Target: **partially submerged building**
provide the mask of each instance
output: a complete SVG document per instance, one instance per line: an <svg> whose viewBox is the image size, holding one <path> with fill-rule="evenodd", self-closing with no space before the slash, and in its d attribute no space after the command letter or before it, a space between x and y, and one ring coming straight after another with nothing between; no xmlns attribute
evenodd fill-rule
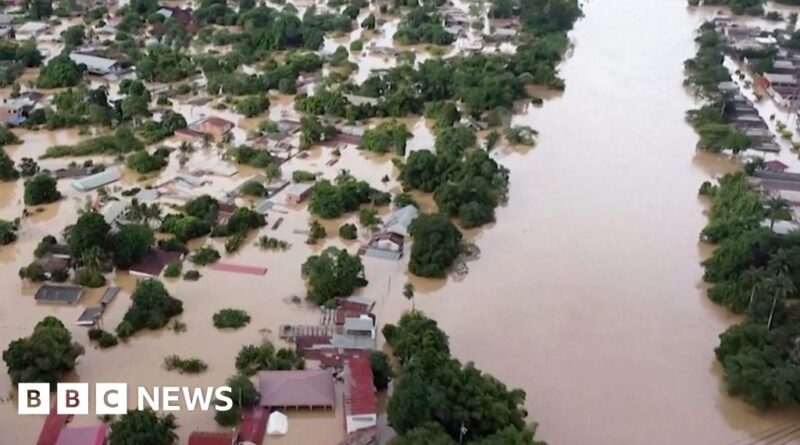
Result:
<svg viewBox="0 0 800 445"><path fill-rule="evenodd" d="M360 430L377 427L377 410L376 391L373 381L373 375L369 360L365 358L353 358L345 361L343 372L344 383L343 400L346 430L348 434Z"/></svg>
<svg viewBox="0 0 800 445"><path fill-rule="evenodd" d="M120 170L116 167L110 167L101 172L95 174L72 182L72 186L77 190L83 192L87 192L112 183L118 181L122 176Z"/></svg>
<svg viewBox="0 0 800 445"><path fill-rule="evenodd" d="M323 370L270 370L268 371L260 371L258 375L260 398L259 403L261 407L276 409L298 408L319 409L333 409L336 404L336 400L333 375L329 371Z"/></svg>
<svg viewBox="0 0 800 445"><path fill-rule="evenodd" d="M37 303L54 304L74 304L81 298L84 292L84 288L79 286L57 285L42 285L37 291L34 297Z"/></svg>
<svg viewBox="0 0 800 445"><path fill-rule="evenodd" d="M86 53L72 52L68 57L76 64L86 66L87 73L102 76L110 74L118 74L123 71L123 67L121 63L114 59L104 57Z"/></svg>

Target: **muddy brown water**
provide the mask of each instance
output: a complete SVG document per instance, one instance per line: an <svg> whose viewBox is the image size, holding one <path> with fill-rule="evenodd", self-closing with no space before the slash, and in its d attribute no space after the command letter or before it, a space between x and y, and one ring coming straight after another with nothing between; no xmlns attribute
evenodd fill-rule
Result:
<svg viewBox="0 0 800 445"><path fill-rule="evenodd" d="M700 182L736 168L736 163L723 157L695 153L696 136L683 120L684 112L696 104L682 87L682 61L694 54L693 31L712 10L688 10L680 0L596 0L585 4L585 15L571 35L576 48L561 68L568 90L549 99L542 108L530 107L513 120L540 130L539 144L533 151L499 147L497 156L511 171L510 201L498 211L496 223L465 235L482 249L480 260L469 262L469 274L463 281L409 278L405 263L364 259L369 285L359 293L377 299L379 320L393 322L411 305L402 296L402 285L409 279L417 286L416 307L437 319L450 337L454 355L527 392L530 420L539 422L539 436L553 444L732 444L764 431L796 422L800 413L792 410L763 414L726 395L713 354L718 334L736 320L706 300L699 261L709 253L696 239L706 219L696 192ZM24 221L18 242L0 249L0 346L29 333L36 322L48 314L60 317L87 350L70 379L88 382L126 382L132 386L174 385L215 386L234 373L234 358L240 346L267 338L277 342L276 329L283 323L316 323L319 315L304 303L292 303L291 297L305 294L299 267L308 256L329 245L356 249L334 236L337 225L357 219L353 215L327 224L329 235L318 247L304 244L309 215L305 207L280 207L268 217L269 226L281 216L285 222L275 231L265 227L258 234L282 238L293 244L289 252L263 252L250 242L226 261L268 267L266 276L240 275L201 268L201 281L164 280L171 292L184 302L187 332L151 331L107 351L94 349L74 320L97 296L94 290L75 307L36 306L31 299L36 287L19 282L16 270L31 261L33 248L44 234L56 234L76 218L86 199L62 180L58 187L68 196ZM382 176L397 174L388 157L371 156L347 148L335 166L326 166L332 151L323 147L286 165L286 175L296 169L317 171L330 180L343 168L385 190L397 190L397 181L381 184ZM290 435L268 442L310 445L334 444L343 434L340 413L290 413ZM42 424L41 416L18 416L4 365L0 369L0 443L33 443ZM74 142L78 137L74 132L24 133L25 144L7 150L14 159L41 154L50 144ZM211 325L212 314L225 306L246 309L254 318L249 327L233 332L220 332ZM162 369L163 357L172 354L200 357L209 363L209 371L197 376L182 376ZM104 327L112 328L121 320L137 278L121 273L109 278L124 289L103 318ZM21 214L22 183L0 184L0 218L11 219ZM216 430L211 413L179 413L181 444L193 430ZM409 151L430 146L431 132L422 120L407 121L416 136L409 141ZM244 169L237 177L220 180L213 187L225 188L254 172ZM121 186L133 186L138 175L125 173ZM97 422L93 416L78 416L77 424ZM196 245L209 244L222 248L220 240L202 240ZM780 158L798 166L795 156L785 153ZM199 151L195 156L213 155L214 149ZM164 175L176 173L172 164Z"/></svg>

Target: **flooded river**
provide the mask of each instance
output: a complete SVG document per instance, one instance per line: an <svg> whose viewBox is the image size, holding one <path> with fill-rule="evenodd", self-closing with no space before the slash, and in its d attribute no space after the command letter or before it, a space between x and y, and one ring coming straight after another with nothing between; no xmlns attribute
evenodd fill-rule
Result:
<svg viewBox="0 0 800 445"><path fill-rule="evenodd" d="M539 146L526 155L509 154L503 161L511 170L510 203L498 213L498 222L476 239L483 256L471 264L468 278L417 298L416 307L435 317L450 336L456 357L473 361L509 384L526 389L531 418L539 422L541 438L553 444L730 444L767 429L798 421L798 412L763 414L726 395L713 354L719 335L734 320L705 298L699 261L708 253L696 239L706 220L697 192L700 182L735 167L718 156L697 154L694 148L697 138L682 116L697 104L682 88L683 61L694 54L694 31L709 11L690 11L682 0L593 0L584 6L585 17L571 35L575 44L574 53L560 69L567 85L565 93L517 120L540 131ZM385 304L393 315L408 304L396 297Z"/></svg>
<svg viewBox="0 0 800 445"><path fill-rule="evenodd" d="M529 125L541 132L537 148L524 152L501 148L498 157L511 171L510 200L497 214L497 224L466 234L483 252L462 282L412 279L417 289L416 306L438 320L450 337L455 355L526 391L531 420L539 421L539 436L553 445L642 444L741 444L754 434L796 422L800 413L787 411L764 415L725 394L713 353L720 333L735 320L705 298L699 262L708 252L696 239L706 220L696 192L702 181L736 168L735 163L718 156L696 154L696 137L682 117L696 102L682 87L683 61L694 53L693 32L709 11L688 11L683 0L592 0L584 5L585 16L571 35L576 47L561 69L567 91L515 117L515 124ZM316 323L319 315L303 303L291 303L291 297L305 292L299 273L301 262L322 247L305 245L306 209L281 209L268 219L286 218L278 231L263 231L293 243L290 252L264 252L249 244L227 261L268 267L267 276L241 276L203 268L200 282L164 280L172 293L184 301L187 332L144 333L113 349L101 351L89 346L84 329L73 324L83 307L54 308L34 305L31 296L35 289L18 281L17 269L31 261L33 248L44 233L56 234L76 217L84 202L63 180L58 186L69 197L25 222L18 242L1 250L0 345L27 334L44 315L56 314L88 349L70 380L130 383L145 386L173 384L218 385L235 372L234 359L240 345L273 339L280 323ZM360 293L378 300L377 313L381 322L393 322L411 305L402 296L407 264L364 258L369 285ZM293 160L286 168L319 171L331 179L341 167L385 190L398 190L396 181L380 184L383 174L397 175L389 159L346 150L336 168L325 169L331 150L317 149L306 159ZM270 443L330 445L343 435L340 416L290 413L290 435ZM14 402L5 400L12 387L0 364L0 443L34 443L43 418L16 416ZM225 307L245 308L254 318L250 326L236 332L219 332L210 324L213 313ZM164 357L171 354L200 357L209 363L208 372L187 378L160 368ZM114 280L124 290L103 317L107 330L122 320L135 279L121 272ZM0 218L12 219L21 213L20 182L0 186ZM211 413L180 413L181 444L193 430L214 430ZM25 135L25 144L8 150L13 159L40 154L49 142L46 136ZM408 123L415 133L410 150L430 146L430 132L422 121ZM354 248L338 239L333 224L326 244ZM94 416L81 416L76 423L96 423ZM122 186L132 186L136 175L127 175ZM221 249L219 239L208 242Z"/></svg>

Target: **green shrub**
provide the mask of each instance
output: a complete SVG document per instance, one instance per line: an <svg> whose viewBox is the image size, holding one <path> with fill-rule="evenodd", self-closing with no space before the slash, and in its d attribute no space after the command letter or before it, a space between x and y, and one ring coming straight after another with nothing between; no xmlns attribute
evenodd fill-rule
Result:
<svg viewBox="0 0 800 445"><path fill-rule="evenodd" d="M185 273L184 274L183 279L189 281L196 281L200 279L201 275L199 271L195 270L190 270Z"/></svg>
<svg viewBox="0 0 800 445"><path fill-rule="evenodd" d="M198 265L204 265L211 264L219 260L221 257L218 251L211 247L202 247L194 252L191 258L192 262Z"/></svg>
<svg viewBox="0 0 800 445"><path fill-rule="evenodd" d="M213 319L214 326L218 328L240 328L246 326L251 320L251 318L245 310L226 308L214 314Z"/></svg>
<svg viewBox="0 0 800 445"><path fill-rule="evenodd" d="M184 359L176 355L171 355L165 358L164 363L165 368L169 371L177 370L182 374L197 374L207 370L208 366L205 362L197 358L192 358Z"/></svg>
<svg viewBox="0 0 800 445"><path fill-rule="evenodd" d="M182 261L173 261L167 265L164 271L164 276L170 278L175 278L180 276L182 272Z"/></svg>

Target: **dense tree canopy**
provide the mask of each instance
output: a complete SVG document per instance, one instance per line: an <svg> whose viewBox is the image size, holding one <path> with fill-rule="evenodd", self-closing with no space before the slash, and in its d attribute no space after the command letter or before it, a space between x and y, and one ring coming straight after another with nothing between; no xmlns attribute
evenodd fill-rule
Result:
<svg viewBox="0 0 800 445"><path fill-rule="evenodd" d="M113 421L110 426L109 442L118 445L171 445L175 443L178 437L175 432L177 424L173 414L160 415L150 410L131 410L126 414Z"/></svg>
<svg viewBox="0 0 800 445"><path fill-rule="evenodd" d="M360 257L348 254L346 250L330 247L325 250L319 255L314 255L308 258L302 267L302 274L306 278L309 290L309 295L319 305L325 304L335 297L345 297L351 295L356 288L365 286L367 282L364 275L364 268Z"/></svg>
<svg viewBox="0 0 800 445"><path fill-rule="evenodd" d="M411 251L409 266L410 272L416 275L426 277L444 277L448 270L454 263L461 251L461 233L446 216L439 214L420 214L411 225L411 234L414 240Z"/></svg>
<svg viewBox="0 0 800 445"><path fill-rule="evenodd" d="M527 414L524 408L525 393L520 390L509 390L502 382L482 372L470 363L464 365L450 356L447 336L440 330L435 322L416 310L402 315L398 326L387 324L382 332L401 364L399 383L395 385L387 410L389 423L398 434L396 441L405 444L454 444L460 437L464 426L463 443L492 444L534 444L534 432L527 427L525 421Z"/></svg>
<svg viewBox="0 0 800 445"><path fill-rule="evenodd" d="M123 320L116 328L117 334L123 338L128 337L141 329L159 329L166 325L170 318L183 312L183 305L181 301L171 296L161 282L155 279L146 279L138 283L131 297L132 303L125 314Z"/></svg>
<svg viewBox="0 0 800 445"><path fill-rule="evenodd" d="M72 341L71 335L58 318L48 316L37 324L31 336L12 341L3 353L3 359L8 367L9 375L13 384L24 382L41 382L53 385L58 382L61 377L74 369L77 358L84 353L84 349L78 344Z"/></svg>
<svg viewBox="0 0 800 445"><path fill-rule="evenodd" d="M61 199L61 194L57 189L57 181L51 175L44 173L40 173L25 182L24 193L24 201L25 205L37 205L51 203Z"/></svg>

